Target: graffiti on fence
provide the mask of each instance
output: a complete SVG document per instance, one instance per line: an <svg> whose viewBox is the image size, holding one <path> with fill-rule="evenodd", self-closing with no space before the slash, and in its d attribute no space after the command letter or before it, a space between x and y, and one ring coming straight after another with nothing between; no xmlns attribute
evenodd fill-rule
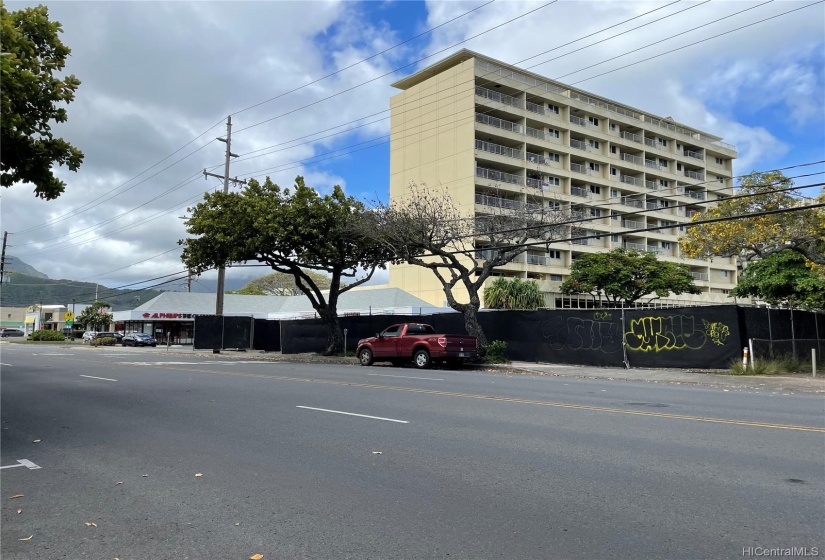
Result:
<svg viewBox="0 0 825 560"><path fill-rule="evenodd" d="M611 314L607 313L599 314L604 320L593 320L576 317L567 317L557 316L542 322L542 329L544 338L549 340L550 347L554 350L598 350L605 353L612 353L620 351L622 346L620 324L610 321Z"/></svg>
<svg viewBox="0 0 825 560"><path fill-rule="evenodd" d="M730 327L721 322L712 322L702 319L700 326L695 317L686 315L674 315L672 316L649 316L631 320L625 338L629 350L644 352L654 352L680 350L698 350L704 347L709 341L722 347L730 333Z"/></svg>

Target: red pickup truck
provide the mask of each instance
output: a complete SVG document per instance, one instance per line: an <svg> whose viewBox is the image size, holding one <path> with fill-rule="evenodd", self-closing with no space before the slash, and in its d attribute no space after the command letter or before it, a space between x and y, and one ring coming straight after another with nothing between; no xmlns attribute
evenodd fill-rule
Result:
<svg viewBox="0 0 825 560"><path fill-rule="evenodd" d="M420 369L428 368L433 362L445 362L457 365L464 361L478 356L478 344L476 336L437 334L431 325L416 323L403 323L390 326L374 337L359 340L356 353L361 366L369 366L378 361L389 361L399 366L412 360L415 366Z"/></svg>

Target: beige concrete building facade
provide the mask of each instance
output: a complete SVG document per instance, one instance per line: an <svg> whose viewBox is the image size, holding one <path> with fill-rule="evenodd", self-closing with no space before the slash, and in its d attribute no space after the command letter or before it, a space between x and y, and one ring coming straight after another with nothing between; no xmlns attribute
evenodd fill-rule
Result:
<svg viewBox="0 0 825 560"><path fill-rule="evenodd" d="M545 205L586 219L576 232L600 237L556 243L532 248L496 271L498 275L536 280L545 294L548 307L577 306L576 302L558 295L559 284L569 275L571 263L583 253L607 251L617 247L654 252L663 260L688 264L702 294L669 297L680 302L733 303L726 295L737 283L737 268L735 259L692 260L681 255L678 240L684 224L714 201L732 193L732 166L737 154L734 147L709 134L662 117L606 99L464 49L392 85L403 91L391 98L391 122L390 201L400 201L410 194L411 184L445 190L465 216L534 204ZM410 265L392 265L388 283L439 307L446 301L441 285L430 270ZM658 231L634 232L654 226L668 226Z"/></svg>

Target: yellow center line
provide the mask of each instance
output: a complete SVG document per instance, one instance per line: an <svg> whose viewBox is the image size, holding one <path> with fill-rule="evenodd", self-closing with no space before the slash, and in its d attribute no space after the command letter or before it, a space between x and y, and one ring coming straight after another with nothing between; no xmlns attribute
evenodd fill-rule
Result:
<svg viewBox="0 0 825 560"><path fill-rule="evenodd" d="M128 366L213 374L220 375L309 383L394 391L502 402L607 413L672 419L711 423L820 433L825 433L825 427L781 424L729 419L633 410L598 406L573 404L506 397L444 391L407 387L392 386L336 380L260 374L193 368L163 366L148 366L144 364L120 364Z"/></svg>

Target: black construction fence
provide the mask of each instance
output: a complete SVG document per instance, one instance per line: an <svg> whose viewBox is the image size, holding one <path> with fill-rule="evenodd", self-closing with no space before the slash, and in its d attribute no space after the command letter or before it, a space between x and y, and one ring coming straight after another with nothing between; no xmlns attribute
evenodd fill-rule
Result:
<svg viewBox="0 0 825 560"><path fill-rule="evenodd" d="M507 343L507 357L512 360L600 366L657 367L727 368L735 360L741 360L742 351L750 339L813 341L825 350L825 314L793 310L783 310L719 305L662 309L578 309L523 311L481 311L479 320L489 341L502 340ZM195 348L247 348L282 352L286 354L320 352L326 347L327 331L321 319L271 320L234 317L197 316L195 322ZM411 322L431 324L437 332L466 334L463 317L458 312L428 315L380 315L339 317L341 328L345 329L346 351L354 352L359 339L373 336L392 324ZM801 341L797 346L801 358L810 357L811 344Z"/></svg>

